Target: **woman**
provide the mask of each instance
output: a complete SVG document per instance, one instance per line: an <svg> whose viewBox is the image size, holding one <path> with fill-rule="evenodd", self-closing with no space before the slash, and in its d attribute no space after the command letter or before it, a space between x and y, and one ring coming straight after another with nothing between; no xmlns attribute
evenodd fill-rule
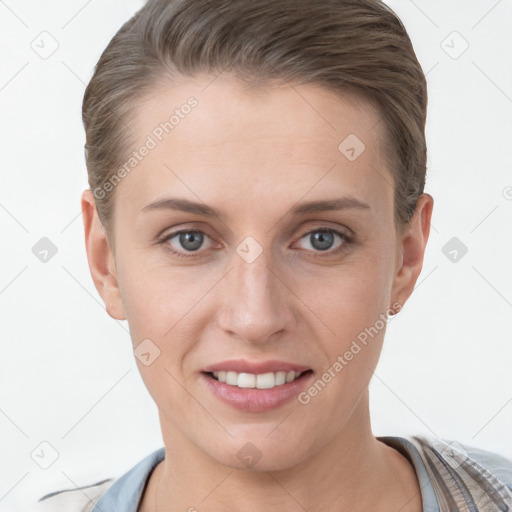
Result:
<svg viewBox="0 0 512 512"><path fill-rule="evenodd" d="M273 0L150 0L113 38L100 59L85 94L83 107L89 187L81 198L90 273L111 317L129 322L134 351L143 380L158 407L164 446L118 479L98 483L85 490L53 494L39 502L50 510L112 512L260 510L359 511L509 510L512 505L512 462L497 454L435 438L374 437L370 424L368 386L380 355L388 318L398 313L411 294L420 273L430 229L433 198L424 192L426 168L425 128L427 95L425 78L403 25L390 9L377 0Z"/></svg>

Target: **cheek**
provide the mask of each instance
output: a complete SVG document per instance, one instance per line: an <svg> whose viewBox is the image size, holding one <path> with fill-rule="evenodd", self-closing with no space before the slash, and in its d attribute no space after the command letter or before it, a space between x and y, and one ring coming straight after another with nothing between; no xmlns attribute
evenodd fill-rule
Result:
<svg viewBox="0 0 512 512"><path fill-rule="evenodd" d="M180 328L181 321L199 302L211 286L209 282L213 279L201 278L197 272L160 263L155 264L149 259L142 261L133 258L124 262L119 274L119 284L127 317L132 333L138 336L153 337L160 339L166 338L171 330Z"/></svg>
<svg viewBox="0 0 512 512"><path fill-rule="evenodd" d="M327 336L335 337L337 346L342 345L366 328L374 324L381 314L385 314L389 306L390 280L390 270L385 257L381 257L375 253L362 255L362 251L342 266L330 269L309 279L295 278L297 294L324 324Z"/></svg>
<svg viewBox="0 0 512 512"><path fill-rule="evenodd" d="M212 298L216 293L215 288L225 274L224 266L206 264L197 266L178 265L167 260L160 249L151 249L152 253L126 248L120 254L128 255L118 261L119 285L134 345L146 338L159 340L159 345L164 346L175 333L182 332L181 340L186 332L193 331L202 323L208 320L204 309L208 303L209 314L215 314ZM334 335L338 343L354 338L363 329L373 324L380 314L387 311L390 279L390 245L383 242L367 243L346 256L342 264L320 267L312 273L310 265L284 268L282 277L304 305L294 304L289 307L302 307L305 316L324 324L326 335ZM195 328L189 320L195 317ZM197 318L202 310L204 318Z"/></svg>
<svg viewBox="0 0 512 512"><path fill-rule="evenodd" d="M322 284L323 293L314 294L310 292L309 298L303 301L315 305L314 310L321 319L323 324L318 331L318 342L322 347L325 357L323 365L312 384L298 400L313 417L322 418L325 424L338 425L340 421L347 418L362 392L366 389L379 360L387 324L386 317L388 307L386 281L382 274L383 270L380 265L367 263L360 268L355 266L337 274L336 280L332 276Z"/></svg>

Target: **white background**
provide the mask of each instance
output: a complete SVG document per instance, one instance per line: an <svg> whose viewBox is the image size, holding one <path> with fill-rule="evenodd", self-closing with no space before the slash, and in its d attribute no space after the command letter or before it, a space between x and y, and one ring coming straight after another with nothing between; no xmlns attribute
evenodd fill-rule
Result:
<svg viewBox="0 0 512 512"><path fill-rule="evenodd" d="M1 150L0 225L0 313L1 317L0 398L0 511L26 510L26 503L52 491L94 483L101 479L120 475L162 444L156 408L140 379L134 359L126 323L110 319L93 285L87 266L79 197L87 185L83 152L84 136L81 120L81 98L94 66L111 37L142 4L142 0L72 0L47 2L0 0L0 132ZM394 0L389 2L403 21L411 37L429 84L428 145L429 153L426 191L436 199L424 266L415 291L400 314L390 322L381 359L371 386L372 423L375 435L427 434L495 451L512 458L512 157L509 149L512 141L512 2L508 0ZM30 456L46 440L58 453L58 459L45 471ZM43 237L48 237L59 250L46 264L36 259L31 248ZM468 252L454 264L441 250L455 236L467 246ZM45 48L52 47L47 31L59 46L47 60L40 57L33 48L46 36ZM469 48L455 59L464 42L454 31L467 41Z"/></svg>

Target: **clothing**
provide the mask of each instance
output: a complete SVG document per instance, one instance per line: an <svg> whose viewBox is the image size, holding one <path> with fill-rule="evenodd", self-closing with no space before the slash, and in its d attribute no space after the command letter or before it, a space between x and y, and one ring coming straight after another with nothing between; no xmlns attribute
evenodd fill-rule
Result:
<svg viewBox="0 0 512 512"><path fill-rule="evenodd" d="M421 491L424 512L472 512L479 511L492 512L497 511L512 512L512 460L488 451L464 444L423 436L398 437L394 436L377 436L377 439L399 451L412 463L417 475ZM77 489L61 491L47 495L39 500L36 512L136 512L140 502L148 477L159 462L165 458L165 448L162 447L145 458L117 480L111 479L102 481L90 486Z"/></svg>

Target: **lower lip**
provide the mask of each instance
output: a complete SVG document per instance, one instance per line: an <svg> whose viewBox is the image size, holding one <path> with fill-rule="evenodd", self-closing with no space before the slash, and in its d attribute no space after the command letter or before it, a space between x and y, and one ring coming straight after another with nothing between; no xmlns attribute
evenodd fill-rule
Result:
<svg viewBox="0 0 512 512"><path fill-rule="evenodd" d="M217 397L224 402L240 410L248 412L262 412L274 409L284 404L297 397L306 386L314 372L309 371L304 373L294 381L268 389L246 388L241 388L220 382L209 375L205 373L201 374L206 384L213 393Z"/></svg>

